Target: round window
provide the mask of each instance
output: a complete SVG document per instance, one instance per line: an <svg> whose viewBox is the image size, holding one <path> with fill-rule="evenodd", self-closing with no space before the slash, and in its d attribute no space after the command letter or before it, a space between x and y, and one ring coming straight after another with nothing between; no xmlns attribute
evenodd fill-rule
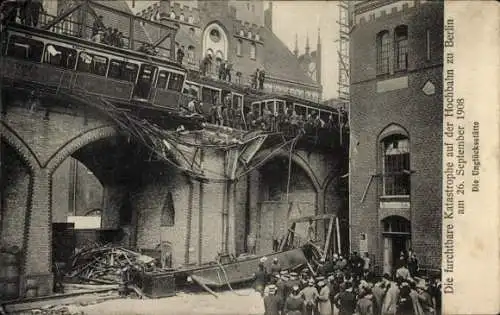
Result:
<svg viewBox="0 0 500 315"><path fill-rule="evenodd" d="M210 37L212 41L216 43L220 41L221 37L221 36L220 32L216 29L212 29L210 32Z"/></svg>

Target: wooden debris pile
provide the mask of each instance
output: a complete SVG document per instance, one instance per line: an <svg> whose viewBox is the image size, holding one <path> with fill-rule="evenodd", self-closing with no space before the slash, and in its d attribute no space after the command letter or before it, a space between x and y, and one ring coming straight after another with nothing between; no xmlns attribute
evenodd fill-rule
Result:
<svg viewBox="0 0 500 315"><path fill-rule="evenodd" d="M126 281L130 271L146 271L155 266L155 259L127 249L123 247L107 245L103 246L85 249L74 255L72 262L66 277L73 279L77 279L84 282L102 284L118 284Z"/></svg>

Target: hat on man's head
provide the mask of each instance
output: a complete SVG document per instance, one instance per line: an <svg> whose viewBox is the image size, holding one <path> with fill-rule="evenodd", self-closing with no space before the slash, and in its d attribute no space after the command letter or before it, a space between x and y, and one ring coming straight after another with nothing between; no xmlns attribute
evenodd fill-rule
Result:
<svg viewBox="0 0 500 315"><path fill-rule="evenodd" d="M283 270L279 273L282 275L287 275L288 273L288 271L287 270Z"/></svg>
<svg viewBox="0 0 500 315"><path fill-rule="evenodd" d="M290 275L291 276L297 276L299 275L295 272L291 272Z"/></svg>
<svg viewBox="0 0 500 315"><path fill-rule="evenodd" d="M313 279L310 279L308 282L309 285L314 285L315 283Z"/></svg>
<svg viewBox="0 0 500 315"><path fill-rule="evenodd" d="M318 282L318 286L322 287L325 286L325 282L322 280Z"/></svg>

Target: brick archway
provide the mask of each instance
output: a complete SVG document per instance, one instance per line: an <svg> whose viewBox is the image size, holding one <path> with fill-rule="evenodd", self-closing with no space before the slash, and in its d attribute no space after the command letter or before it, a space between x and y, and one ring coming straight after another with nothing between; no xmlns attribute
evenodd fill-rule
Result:
<svg viewBox="0 0 500 315"><path fill-rule="evenodd" d="M293 152L292 157L292 162L303 170L311 181L315 191L320 194L322 188L318 179L318 178L310 166L305 159L301 156ZM259 168L261 167L270 161L277 158L284 158L288 160L290 156L289 152L285 150L280 150L276 152L272 152L268 149L258 153L254 158L254 161L256 161L256 164L260 164Z"/></svg>
<svg viewBox="0 0 500 315"><path fill-rule="evenodd" d="M48 161L45 166L47 169L49 174L52 174L62 162L72 154L81 148L91 143L102 139L107 138L113 137L118 135L118 131L115 126L102 126L85 132L75 137L69 141L56 152L52 155Z"/></svg>
<svg viewBox="0 0 500 315"><path fill-rule="evenodd" d="M6 124L3 121L0 125L0 134L1 140L9 145L16 150L16 151L29 168L31 172L42 167L40 160L37 157L25 141L13 130Z"/></svg>

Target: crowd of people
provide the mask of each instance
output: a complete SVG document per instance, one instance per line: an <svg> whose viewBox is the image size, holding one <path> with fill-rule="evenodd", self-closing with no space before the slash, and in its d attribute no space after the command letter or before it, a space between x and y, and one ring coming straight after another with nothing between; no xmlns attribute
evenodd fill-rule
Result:
<svg viewBox="0 0 500 315"><path fill-rule="evenodd" d="M216 98L208 114L203 112L204 103L194 97L190 98L186 106L181 107L184 115L202 115L206 117L209 122L216 125L229 127L244 130L260 130L268 132L282 132L287 135L308 134L316 134L320 130L335 130L339 129L339 120L330 114L326 122L322 119L317 111L313 111L305 117L302 115L298 115L294 109L284 109L282 112L274 113L265 106L261 113L258 109L249 110L244 118L241 108L239 104L233 104L231 96L228 94L221 103L216 96ZM341 124L346 124L347 122L341 120Z"/></svg>
<svg viewBox="0 0 500 315"><path fill-rule="evenodd" d="M264 90L265 73L265 70L263 69L256 69L254 73L251 78L251 87L254 89Z"/></svg>
<svg viewBox="0 0 500 315"><path fill-rule="evenodd" d="M322 119L317 111L312 112L306 116L297 114L297 112L293 109L285 108L282 112L274 113L266 107L264 107L261 114L258 110L252 110L247 113L246 118L247 126L249 130L255 130L259 129L274 132L283 132L286 134L310 134L322 129L326 129L331 130L335 129L339 122L330 114L326 122Z"/></svg>
<svg viewBox="0 0 500 315"><path fill-rule="evenodd" d="M25 0L23 1L9 2L5 4L1 13L2 15L2 20L5 20L6 24L13 23L18 23L29 26L33 27L37 27L39 22L39 18L41 13L45 12L42 0Z"/></svg>
<svg viewBox="0 0 500 315"><path fill-rule="evenodd" d="M127 48L128 44L122 32L117 29L118 28L105 27L103 21L103 17L101 14L94 22L92 27L91 40L94 42L100 43L121 48Z"/></svg>
<svg viewBox="0 0 500 315"><path fill-rule="evenodd" d="M330 315L334 314L345 315L440 315L441 307L441 284L439 278L429 278L421 275L418 269L418 263L414 253L409 252L408 255L401 256L398 268L391 277L388 273L378 277L374 273L368 253L362 257L357 253L353 253L348 258L336 255L329 261L321 260L316 271L309 269L304 269L299 273L282 270L279 262L276 258L270 268L266 270L264 260L260 262L258 271L254 275L254 288L262 295L266 315Z"/></svg>

